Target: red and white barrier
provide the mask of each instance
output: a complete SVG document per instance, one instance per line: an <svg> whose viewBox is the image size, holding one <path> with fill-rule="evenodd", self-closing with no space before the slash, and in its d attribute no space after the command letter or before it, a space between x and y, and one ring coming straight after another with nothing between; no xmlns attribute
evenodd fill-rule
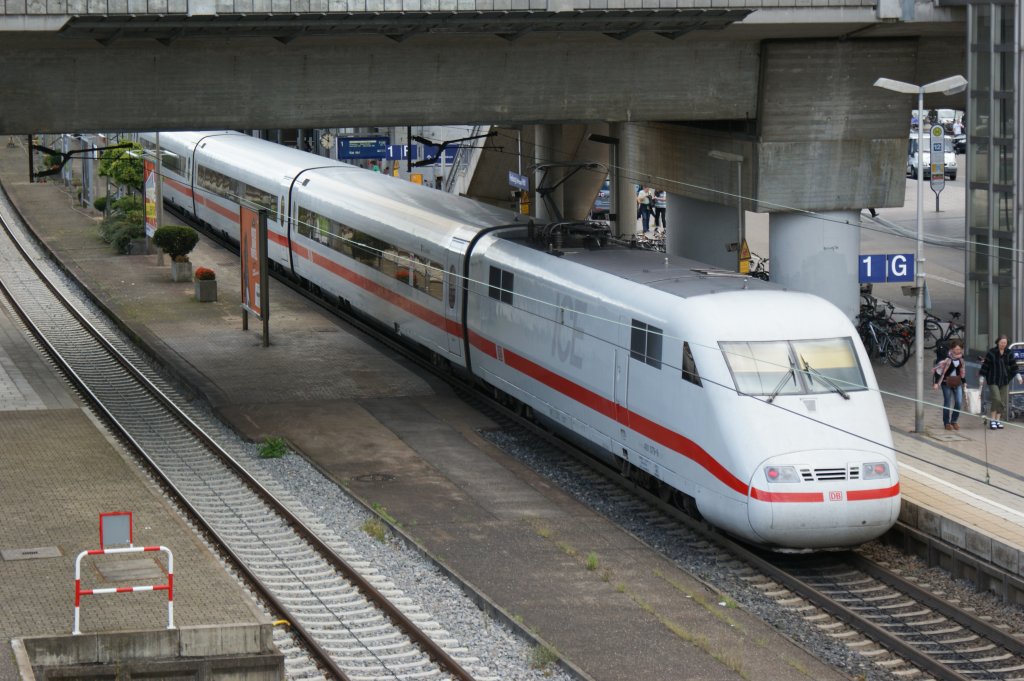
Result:
<svg viewBox="0 0 1024 681"><path fill-rule="evenodd" d="M80 635L80 605L81 597L87 595L96 595L116 593L126 593L150 591L168 591L168 622L167 629L174 629L173 618L173 556L171 550L160 545L152 547L133 547L89 550L81 552L76 559L75 570L75 597L73 635ZM167 553L168 559L167 584L94 589L81 589L81 578L80 571L82 558L88 555L101 555L140 552L150 552L153 551L163 551Z"/></svg>

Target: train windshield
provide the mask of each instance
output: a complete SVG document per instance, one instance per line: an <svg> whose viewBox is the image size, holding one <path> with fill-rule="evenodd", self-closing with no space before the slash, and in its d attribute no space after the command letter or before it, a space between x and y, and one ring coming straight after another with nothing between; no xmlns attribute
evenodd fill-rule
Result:
<svg viewBox="0 0 1024 681"><path fill-rule="evenodd" d="M845 397L848 392L867 389L851 338L834 338L809 340L749 342L721 342L720 346L733 376L737 391L744 394L774 396L791 394L838 393Z"/></svg>

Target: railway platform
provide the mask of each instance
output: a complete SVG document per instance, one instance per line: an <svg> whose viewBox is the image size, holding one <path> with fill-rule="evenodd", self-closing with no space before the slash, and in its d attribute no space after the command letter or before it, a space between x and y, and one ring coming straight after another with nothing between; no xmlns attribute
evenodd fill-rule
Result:
<svg viewBox="0 0 1024 681"><path fill-rule="evenodd" d="M62 187L27 183L24 150L0 150L0 177L20 210L62 262L156 359L163 362L241 434L254 440L280 435L365 503L384 505L414 540L483 593L494 607L531 627L570 660L585 660L580 674L596 680L677 678L681 668L689 679L736 679L737 668L754 681L792 679L796 668L809 678L845 678L746 613L736 612L739 628L709 615L693 594L706 594L706 586L647 554L646 548L493 448L477 431L494 426L436 385L408 370L400 360L376 349L282 287L271 284L270 347L260 347L259 323L241 331L237 258L203 240L191 256L195 265L215 269L219 283L218 302L196 303L192 283L172 283L168 264L158 265L155 256L117 256L95 237L96 216L73 206ZM1012 424L993 434L968 419L956 438L945 435L937 409L929 406L926 419L939 426L927 436L910 435L914 411L899 396L912 390L912 375L878 367L902 466L906 521L1023 571L1024 517L1017 510L1024 462L1018 460L1024 429ZM679 632L664 626L665 619L712 639L730 653L724 658L698 646L679 644ZM611 580L585 568L581 556L598 553ZM598 602L617 598L622 602L612 620ZM492 452L483 462L470 452ZM39 501L24 500L38 512Z"/></svg>
<svg viewBox="0 0 1024 681"><path fill-rule="evenodd" d="M270 679L283 668L281 657L273 648L269 621L255 606L246 590L223 570L222 565L167 503L156 485L139 472L32 345L7 308L0 308L0 508L3 516L0 533L0 679L19 679L18 662L42 659L32 654L45 648L69 661L84 645L72 645L68 639L73 623L75 561L80 551L100 549L99 513L129 511L133 512L135 546L166 545L174 554L174 636L187 632L193 645L210 651L208 656L227 655L249 659L237 661L237 669L248 669L254 679ZM156 658L154 640L167 644L168 596L164 591L82 597L80 637L97 647L97 640L114 632L133 632L130 647ZM168 582L166 557L151 558L153 552L115 556L90 556L82 561L82 587L95 589L162 584ZM11 642L15 638L29 642L17 662ZM174 669L166 659L162 668L169 673Z"/></svg>

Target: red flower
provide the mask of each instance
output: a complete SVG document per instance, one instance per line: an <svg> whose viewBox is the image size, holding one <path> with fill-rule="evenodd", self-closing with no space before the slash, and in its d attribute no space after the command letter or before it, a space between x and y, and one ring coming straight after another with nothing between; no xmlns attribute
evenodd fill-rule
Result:
<svg viewBox="0 0 1024 681"><path fill-rule="evenodd" d="M194 273L194 278L197 280L215 280L216 276L215 271L211 269L203 267L197 267Z"/></svg>

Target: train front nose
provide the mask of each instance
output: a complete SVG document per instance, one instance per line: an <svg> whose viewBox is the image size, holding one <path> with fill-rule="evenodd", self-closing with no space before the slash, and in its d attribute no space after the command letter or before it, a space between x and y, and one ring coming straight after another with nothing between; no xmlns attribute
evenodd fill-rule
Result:
<svg viewBox="0 0 1024 681"><path fill-rule="evenodd" d="M826 458L819 453L812 458L789 455L768 460L755 470L750 482L748 513L752 529L766 544L780 547L829 548L856 545L878 537L890 528L898 517L900 501L898 474L894 465L884 457L860 452L831 452ZM803 464L800 460L814 460L814 464Z"/></svg>

